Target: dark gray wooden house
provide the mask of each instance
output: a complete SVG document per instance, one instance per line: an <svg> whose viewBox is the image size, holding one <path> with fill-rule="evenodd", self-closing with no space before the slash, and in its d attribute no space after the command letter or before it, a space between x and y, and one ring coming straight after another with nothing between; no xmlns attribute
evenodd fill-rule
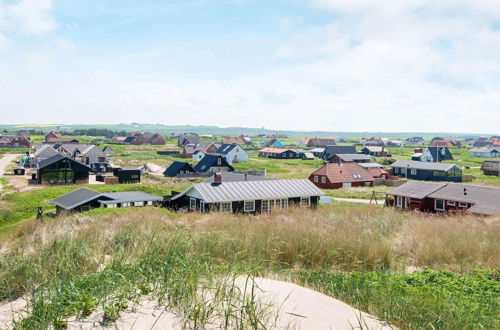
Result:
<svg viewBox="0 0 500 330"><path fill-rule="evenodd" d="M269 212L273 209L286 209L292 205L311 207L317 206L320 198L324 193L311 182L305 179L299 180L270 180L248 181L226 182L220 177L216 177L213 183L200 183L194 184L185 190L172 196L167 196L164 202L166 207L176 210L193 211L198 211L204 213L212 211L218 211L226 213L245 213L252 214L264 212Z"/></svg>
<svg viewBox="0 0 500 330"><path fill-rule="evenodd" d="M104 208L121 208L134 207L155 206L159 204L164 198L138 191L104 193L96 192L85 188L81 188L57 198L50 200L56 207L56 213L60 213L61 211L76 212L82 212L101 207Z"/></svg>
<svg viewBox="0 0 500 330"><path fill-rule="evenodd" d="M35 180L38 184L87 184L89 180L89 174L93 171L90 167L69 157L59 154L55 155L37 163L36 166L37 172Z"/></svg>
<svg viewBox="0 0 500 330"><path fill-rule="evenodd" d="M455 164L412 161L399 160L394 163L391 166L393 170L393 175L416 180L439 181L462 182L462 170Z"/></svg>

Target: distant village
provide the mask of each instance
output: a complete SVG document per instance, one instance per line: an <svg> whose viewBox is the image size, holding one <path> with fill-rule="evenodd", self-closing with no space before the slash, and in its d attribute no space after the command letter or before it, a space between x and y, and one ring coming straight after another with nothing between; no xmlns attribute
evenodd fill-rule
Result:
<svg viewBox="0 0 500 330"><path fill-rule="evenodd" d="M12 174L25 179L30 186L75 185L75 191L51 200L59 212L80 212L99 207L108 208L159 206L182 212L202 212L257 213L268 212L275 208L285 209L291 206L313 207L332 202L323 192L333 189L343 189L357 187L373 187L382 185L394 187L384 195L383 202L386 207L432 213L455 212L466 212L484 215L500 215L500 187L496 187L472 184L473 176L463 172L468 168L455 161L452 153L456 150L467 153L469 157L480 160L480 169L484 176L500 177L500 136L461 139L436 137L426 141L422 136L396 140L374 136L352 140L341 136L321 137L290 137L284 134L270 134L230 136L201 135L189 133L164 135L150 132L135 132L125 136L114 136L95 143L82 143L76 136L66 136L61 132L49 131L41 142L33 144L29 132L0 136L0 148L22 148L24 154ZM113 184L140 183L145 167L124 167L114 165L117 146L152 146L156 155L174 160L162 170L164 177L174 179L194 179L193 183L183 191L173 191L169 196L157 196L135 191L111 193L98 193L86 187L78 189L80 184ZM266 166L237 171L235 165L247 162L251 159L250 152L263 161L284 162L292 160L305 161L317 161L318 167L307 176L300 179L280 179L267 176ZM391 154L402 148L413 148L411 159L397 159ZM176 145L167 147L167 140L176 140Z"/></svg>

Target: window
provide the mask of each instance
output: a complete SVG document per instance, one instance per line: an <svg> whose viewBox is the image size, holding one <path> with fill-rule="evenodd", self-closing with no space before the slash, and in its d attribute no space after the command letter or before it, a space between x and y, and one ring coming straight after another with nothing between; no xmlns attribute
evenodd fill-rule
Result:
<svg viewBox="0 0 500 330"><path fill-rule="evenodd" d="M224 213L231 213L232 209L231 206L231 202L224 202L220 203L220 211Z"/></svg>
<svg viewBox="0 0 500 330"><path fill-rule="evenodd" d="M435 200L435 210L440 211L445 211L445 205L444 200Z"/></svg>
<svg viewBox="0 0 500 330"><path fill-rule="evenodd" d="M396 206L400 208L402 208L402 204L403 198L402 196L396 196Z"/></svg>
<svg viewBox="0 0 500 330"><path fill-rule="evenodd" d="M221 165L221 163L222 159L220 158L217 159L217 164L220 165Z"/></svg>
<svg viewBox="0 0 500 330"><path fill-rule="evenodd" d="M453 201L449 201L448 200L447 205L451 206L455 206L456 204L457 203Z"/></svg>
<svg viewBox="0 0 500 330"><path fill-rule="evenodd" d="M287 156L286 152L284 153L283 154L283 158L286 158Z"/></svg>
<svg viewBox="0 0 500 330"><path fill-rule="evenodd" d="M261 212L267 212L265 213L269 212L269 201L267 200L262 200L261 207Z"/></svg>
<svg viewBox="0 0 500 330"><path fill-rule="evenodd" d="M200 212L205 213L205 203L204 201L200 201Z"/></svg>
<svg viewBox="0 0 500 330"><path fill-rule="evenodd" d="M293 153L289 153L289 157L292 158L293 157Z"/></svg>
<svg viewBox="0 0 500 330"><path fill-rule="evenodd" d="M317 183L318 183L318 176L314 176L314 182Z"/></svg>
<svg viewBox="0 0 500 330"><path fill-rule="evenodd" d="M310 197L301 197L300 201L300 205L303 206L310 206Z"/></svg>
<svg viewBox="0 0 500 330"><path fill-rule="evenodd" d="M326 178L327 177L323 176L321 178L321 183L326 184Z"/></svg>
<svg viewBox="0 0 500 330"><path fill-rule="evenodd" d="M411 175L417 175L417 169L416 168L412 168L411 171Z"/></svg>
<svg viewBox="0 0 500 330"><path fill-rule="evenodd" d="M399 168L394 168L394 172L395 174L399 173Z"/></svg>
<svg viewBox="0 0 500 330"><path fill-rule="evenodd" d="M244 212L251 212L255 211L255 201L245 201L244 204Z"/></svg>
<svg viewBox="0 0 500 330"><path fill-rule="evenodd" d="M467 203L464 203L460 202L459 205L459 207L463 208L467 208Z"/></svg>
<svg viewBox="0 0 500 330"><path fill-rule="evenodd" d="M190 198L189 205L189 209L192 210L196 210L196 199L194 198Z"/></svg>

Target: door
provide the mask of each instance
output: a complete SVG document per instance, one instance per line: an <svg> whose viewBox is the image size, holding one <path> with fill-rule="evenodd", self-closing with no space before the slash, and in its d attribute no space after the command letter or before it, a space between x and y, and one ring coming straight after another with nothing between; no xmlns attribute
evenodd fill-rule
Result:
<svg viewBox="0 0 500 330"><path fill-rule="evenodd" d="M352 184L349 182L347 183L343 183L342 187L345 188L351 188Z"/></svg>

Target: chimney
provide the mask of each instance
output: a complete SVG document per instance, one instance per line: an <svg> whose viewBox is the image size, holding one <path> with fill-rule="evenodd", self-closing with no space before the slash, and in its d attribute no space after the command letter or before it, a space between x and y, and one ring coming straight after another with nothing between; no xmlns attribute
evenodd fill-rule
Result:
<svg viewBox="0 0 500 330"><path fill-rule="evenodd" d="M247 181L247 173L245 173L244 176L244 181Z"/></svg>
<svg viewBox="0 0 500 330"><path fill-rule="evenodd" d="M223 183L222 182L222 176L220 172L219 172L215 174L214 177L214 183L219 184Z"/></svg>

